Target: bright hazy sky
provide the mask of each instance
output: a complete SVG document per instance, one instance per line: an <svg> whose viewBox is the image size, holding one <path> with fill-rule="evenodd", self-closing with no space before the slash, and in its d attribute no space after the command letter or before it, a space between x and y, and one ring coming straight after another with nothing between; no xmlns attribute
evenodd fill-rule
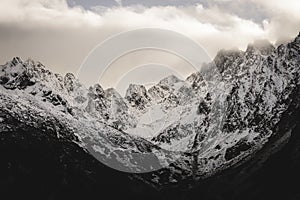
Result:
<svg viewBox="0 0 300 200"><path fill-rule="evenodd" d="M112 35L125 31L141 28L163 28L181 33L192 39L204 48L208 53L210 57L214 57L218 50L236 48L245 49L247 44L259 39L267 39L274 43L288 40L296 36L300 30L300 0L192 0L0 0L0 63L3 64L17 55L25 60L29 58L40 61L49 68L56 72L63 74L70 72L76 73L85 58L94 47ZM132 56L132 60L138 60L137 64L141 65L144 56L138 53ZM158 53L152 53L153 60L159 60L163 55L154 57ZM132 64L132 62L125 62L126 58L123 63L117 62L120 66ZM104 87L115 86L111 83L104 84ZM83 82L90 84L87 76ZM166 64L165 59L161 58L161 64ZM157 77L151 81L156 81Z"/></svg>

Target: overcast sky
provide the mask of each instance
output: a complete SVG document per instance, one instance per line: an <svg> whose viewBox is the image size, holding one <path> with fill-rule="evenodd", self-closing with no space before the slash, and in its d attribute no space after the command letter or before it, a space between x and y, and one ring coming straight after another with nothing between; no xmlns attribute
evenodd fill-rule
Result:
<svg viewBox="0 0 300 200"><path fill-rule="evenodd" d="M67 72L76 72L85 58L94 47L109 37L120 32L134 29L151 27L158 28L163 28L176 31L189 37L205 48L210 57L214 57L218 50L236 48L245 49L247 44L259 39L267 39L274 43L288 40L296 36L300 30L300 0L294 0L176 0L47 0L0 0L0 63L4 63L16 55L24 59L30 58L40 61L52 70L63 74Z"/></svg>

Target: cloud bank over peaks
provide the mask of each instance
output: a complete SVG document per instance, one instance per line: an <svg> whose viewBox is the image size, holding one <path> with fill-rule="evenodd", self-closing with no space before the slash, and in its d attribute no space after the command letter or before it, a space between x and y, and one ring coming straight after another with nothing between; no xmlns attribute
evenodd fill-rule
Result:
<svg viewBox="0 0 300 200"><path fill-rule="evenodd" d="M162 28L172 30L188 36L200 45L213 57L221 49L239 48L245 50L248 44L256 40L267 39L273 43L285 41L296 36L300 29L300 0L288 0L284 1L278 0L233 0L171 1L164 2L151 0L143 1L126 0L118 1L104 1L100 4L93 0L86 1L78 0L67 1L63 0L1 0L0 5L0 48L1 55L0 62L3 63L15 56L19 56L25 59L29 57L40 61L59 73L76 72L86 56L95 46L109 37L120 32L141 28Z"/></svg>

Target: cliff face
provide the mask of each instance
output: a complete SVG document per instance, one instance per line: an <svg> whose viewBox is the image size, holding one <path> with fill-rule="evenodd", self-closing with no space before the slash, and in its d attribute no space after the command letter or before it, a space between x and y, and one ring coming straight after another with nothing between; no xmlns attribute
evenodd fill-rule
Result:
<svg viewBox="0 0 300 200"><path fill-rule="evenodd" d="M40 63L29 60L23 62L19 58L15 58L0 68L0 132L3 151L3 172L8 173L4 186L8 192L13 188L8 183L11 179L14 184L22 184L27 172L49 188L61 188L65 192L69 187L83 195L76 188L86 180L87 188L101 186L106 182L113 183L120 179L113 174L121 175L120 183L126 185L125 173L117 173L108 167L127 172L135 173L148 172L144 174L130 174L135 181L139 180L158 189L165 191L167 196L178 194L175 188L185 189L198 184L203 194L228 199L238 199L249 193L248 184L260 193L265 195L257 181L264 181L273 186L272 182L262 179L257 174L272 170L268 163L272 162L285 169L290 169L280 164L279 157L283 155L288 158L295 156L295 164L290 158L287 162L298 167L298 142L297 129L300 99L300 35L294 41L276 48L267 43L250 45L245 52L237 51L220 51L215 60L199 72L193 74L184 81L173 76L167 77L148 90L144 86L131 85L123 99L114 89L103 90L99 84L87 88L70 73L63 77L48 70ZM40 168L44 168L58 179L45 178L56 184L50 185L42 180ZM52 193L43 186L36 185L41 193L51 197ZM139 188L155 196L156 192L146 187ZM115 176L112 180L100 180L102 175L106 177ZM231 191L228 195L224 190L222 184ZM128 185L124 191L124 196L130 190ZM212 188L217 188L217 193L210 192ZM190 190L190 194L199 193L195 190ZM62 195L59 190L55 199ZM54 170L46 168L53 165ZM293 173L299 174L292 168ZM28 158L28 162L22 158Z"/></svg>

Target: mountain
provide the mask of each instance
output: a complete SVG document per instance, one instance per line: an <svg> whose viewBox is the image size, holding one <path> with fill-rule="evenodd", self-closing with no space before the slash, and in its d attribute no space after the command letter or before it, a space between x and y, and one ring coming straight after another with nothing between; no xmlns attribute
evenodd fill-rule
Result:
<svg viewBox="0 0 300 200"><path fill-rule="evenodd" d="M221 191L221 182L235 176L233 183L237 188L238 183L250 184L243 179L256 177L259 169L270 169L264 165L272 160L273 155L289 155L281 152L294 152L293 156L298 157L296 146L298 139L296 126L298 122L299 110L300 37L300 33L294 40L289 43L275 47L264 41L256 42L248 46L245 52L237 50L223 50L219 52L213 62L203 66L201 71L193 74L185 80L181 80L174 76L167 77L148 89L141 85L130 85L124 98L113 88L105 90L98 84L87 88L73 75L69 73L63 77L48 70L41 63L28 60L23 62L20 58L16 58L0 67L0 134L4 150L15 151L9 147L16 141L16 149L31 149L31 144L47 151L53 145L60 149L58 153L51 154L51 158L58 156L78 160L70 165L81 164L81 156L89 162L101 161L100 168L108 166L121 171L135 173L129 175L133 180L143 182L160 190L173 191L173 187L187 188L198 184L205 188L216 186ZM64 162L55 162L61 171ZM39 141L46 145L46 149L39 146ZM214 195L206 191L206 195ZM275 163L281 162L275 159ZM246 177L245 172L250 173Z"/></svg>

